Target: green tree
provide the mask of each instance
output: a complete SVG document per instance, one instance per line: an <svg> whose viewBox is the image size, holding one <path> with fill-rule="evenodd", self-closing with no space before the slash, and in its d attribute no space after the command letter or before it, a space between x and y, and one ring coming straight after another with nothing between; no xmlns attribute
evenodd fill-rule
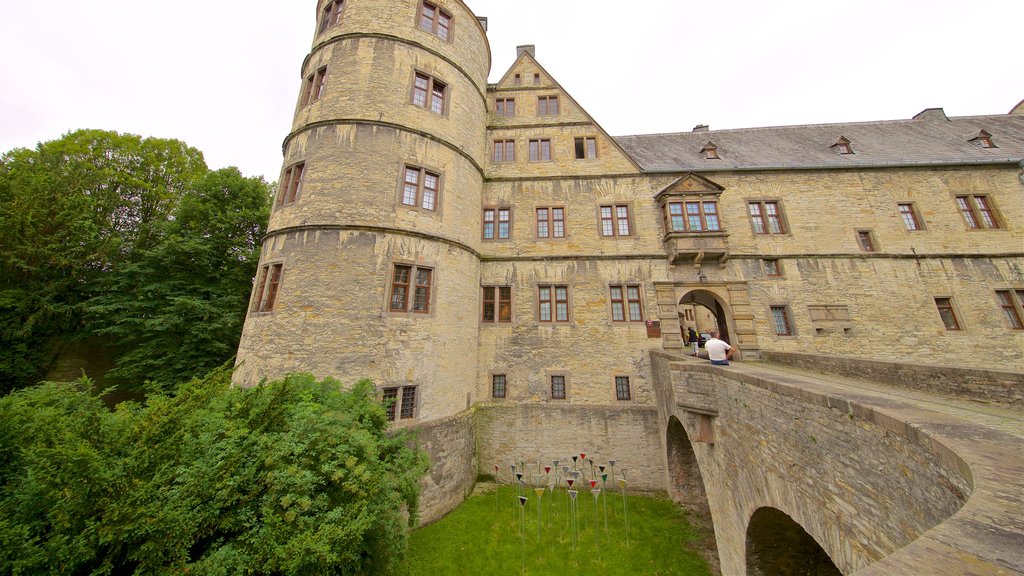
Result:
<svg viewBox="0 0 1024 576"><path fill-rule="evenodd" d="M259 258L259 243L269 216L270 187L260 178L244 178L235 167L208 173L183 195L173 219L162 223L154 246L140 250L137 258L105 276L99 294L85 303L88 331L109 338L122 350L115 369L107 376L109 381L126 385L149 380L166 388L203 374L231 359L237 348L252 284L251 279Z"/></svg>
<svg viewBox="0 0 1024 576"><path fill-rule="evenodd" d="M345 392L337 382L298 375L250 389L230 389L228 371L224 370L182 386L174 396L152 395L145 405L124 403L111 413L80 384L47 384L0 397L0 573L9 574L295 574L387 574L395 568L404 551L406 526L415 516L419 478L426 470L424 455L410 448L410 436L388 433L388 422L371 383L364 380Z"/></svg>
<svg viewBox="0 0 1024 576"><path fill-rule="evenodd" d="M101 278L125 264L135 262L141 249L156 243L162 224L174 213L183 194L207 171L201 152L176 140L156 139L96 130L80 130L38 145L35 149L16 149L0 156L0 392L35 382L42 376L62 339L82 334L82 302L94 294Z"/></svg>

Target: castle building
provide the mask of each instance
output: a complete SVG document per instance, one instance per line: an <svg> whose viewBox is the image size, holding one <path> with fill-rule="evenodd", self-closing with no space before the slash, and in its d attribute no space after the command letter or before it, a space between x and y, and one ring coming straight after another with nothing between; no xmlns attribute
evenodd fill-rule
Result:
<svg viewBox="0 0 1024 576"><path fill-rule="evenodd" d="M611 437L602 427L654 405L650 351L686 352L685 329L719 329L743 359L758 359L765 351L798 352L1021 371L1024 359L1024 102L1005 115L949 118L941 109L928 109L907 120L745 129L611 137L540 64L532 46L519 47L517 60L496 84L487 83L491 59L485 24L460 0L318 0L313 48L303 63L293 130L285 137L283 169L238 354L236 384L251 385L292 372L375 381L397 425L458 427L475 406L545 405L554 416L538 425L557 437L559 419L572 419L609 450L644 451L627 440L630 423ZM455 447L438 444L435 457Z"/></svg>

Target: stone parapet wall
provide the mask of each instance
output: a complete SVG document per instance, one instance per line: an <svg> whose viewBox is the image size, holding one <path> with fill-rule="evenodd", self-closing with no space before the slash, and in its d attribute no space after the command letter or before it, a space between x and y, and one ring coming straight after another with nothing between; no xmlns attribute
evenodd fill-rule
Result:
<svg viewBox="0 0 1024 576"><path fill-rule="evenodd" d="M1024 407L1024 373L999 370L988 370L955 366L930 366L905 362L872 360L860 358L814 354L769 351L762 353L763 358L769 362L794 366L823 373L860 378L874 382L914 389L942 395L948 395L988 402L996 402Z"/></svg>
<svg viewBox="0 0 1024 576"><path fill-rule="evenodd" d="M477 473L475 442L475 418L473 412L467 411L458 415L425 424L417 428L416 435L418 447L427 453L430 460L430 471L420 482L422 491L420 497L419 524L427 524L438 520L463 502L473 489Z"/></svg>

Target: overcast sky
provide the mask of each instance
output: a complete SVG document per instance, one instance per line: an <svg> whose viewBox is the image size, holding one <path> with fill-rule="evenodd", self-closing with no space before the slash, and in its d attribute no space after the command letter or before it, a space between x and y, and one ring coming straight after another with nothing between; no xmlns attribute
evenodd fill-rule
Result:
<svg viewBox="0 0 1024 576"><path fill-rule="evenodd" d="M611 135L688 131L702 122L716 129L909 118L927 107L944 107L948 116L1003 114L1024 97L1024 0L779 0L632 0L465 0L477 15L489 17L493 83L510 67L518 44L536 44L538 60ZM250 0L243 4L213 0L148 1L144 0L0 0L0 151L32 146L78 128L94 128L180 139L203 151L211 168L236 165L246 174L277 180L281 165L281 143L289 129L300 85L299 67L310 47L315 25L315 0Z"/></svg>

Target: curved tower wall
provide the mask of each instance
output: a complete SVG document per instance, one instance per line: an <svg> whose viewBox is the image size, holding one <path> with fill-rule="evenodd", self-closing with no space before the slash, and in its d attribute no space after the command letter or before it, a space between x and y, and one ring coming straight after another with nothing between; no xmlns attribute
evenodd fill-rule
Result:
<svg viewBox="0 0 1024 576"><path fill-rule="evenodd" d="M485 82L490 64L486 36L472 13L461 1L434 2L452 16L449 42L419 27L417 0L345 0L339 20L321 32L321 14L333 3L321 0L317 7L316 34L311 52L302 65L302 85L292 130L285 140L282 182L302 164L302 183L293 201L277 199L262 249L260 268L281 264L281 277L272 311L250 311L239 347L235 382L243 386L292 372L310 372L319 377L333 376L347 383L367 376L380 388L416 386L416 416L408 421L425 423L467 409L477 374L480 216L486 127ZM432 271L428 313L393 312L389 301L395 265ZM438 197L434 210L402 204L403 182L407 166L441 176ZM444 110L441 114L412 103L416 74L430 76L446 85ZM317 84L322 70L326 79L318 97L306 97L311 77ZM258 274L253 299L262 298Z"/></svg>

